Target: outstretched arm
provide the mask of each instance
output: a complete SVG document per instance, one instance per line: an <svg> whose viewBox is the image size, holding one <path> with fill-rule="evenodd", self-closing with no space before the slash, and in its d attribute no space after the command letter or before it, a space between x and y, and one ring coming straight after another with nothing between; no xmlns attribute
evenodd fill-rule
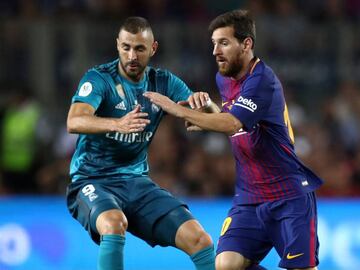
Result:
<svg viewBox="0 0 360 270"><path fill-rule="evenodd" d="M72 104L68 113L67 124L67 129L69 133L76 133L80 134L83 133L90 134L112 132L128 133L139 132L143 131L146 125L150 123L150 120L146 118L148 114L140 111L140 104L136 107L130 112L124 116L120 118L107 118L99 117L95 115L95 109L90 105L86 103L79 103L81 102Z"/></svg>
<svg viewBox="0 0 360 270"><path fill-rule="evenodd" d="M143 95L151 100L151 102L159 106L168 113L177 117L182 118L196 126L200 127L201 129L215 131L225 133L229 135L234 134L240 130L243 126L239 120L235 117L229 113L207 113L201 112L187 108L175 103L167 97L158 93L154 92L147 92Z"/></svg>

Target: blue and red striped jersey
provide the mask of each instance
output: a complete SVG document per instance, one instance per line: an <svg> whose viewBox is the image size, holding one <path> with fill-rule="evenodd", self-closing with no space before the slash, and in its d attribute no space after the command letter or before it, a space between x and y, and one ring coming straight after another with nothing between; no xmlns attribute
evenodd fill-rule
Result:
<svg viewBox="0 0 360 270"><path fill-rule="evenodd" d="M234 156L236 161L236 182L234 204L255 204L263 202L297 197L315 190L322 184L322 180L303 164L295 154L294 145L294 137L286 105L282 86L279 80L270 67L257 58L251 69L242 79L236 80L217 74L216 79L222 100L222 111L230 113L240 120L244 127L230 137Z"/></svg>

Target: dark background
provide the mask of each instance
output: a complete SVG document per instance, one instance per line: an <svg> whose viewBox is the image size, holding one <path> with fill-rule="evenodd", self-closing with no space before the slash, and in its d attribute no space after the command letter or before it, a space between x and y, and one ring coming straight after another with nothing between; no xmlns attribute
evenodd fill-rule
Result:
<svg viewBox="0 0 360 270"><path fill-rule="evenodd" d="M323 0L317 1L303 0L199 1L134 0L128 1L72 0L1 0L0 8L0 194L64 194L66 186L69 182L68 166L77 136L66 133L66 118L71 98L83 73L93 65L108 62L117 57L115 41L121 21L127 17L134 15L147 17L161 46L150 65L168 69L179 76L195 91L209 91L214 100L219 100L215 83L216 64L212 55L212 46L207 28L212 18L224 12L239 8L249 8L255 16L257 24L257 37L255 53L275 70L283 84L296 140L296 151L303 161L326 181L317 194L323 197L360 197L360 117L360 2L355 0ZM211 197L232 195L234 182L234 162L226 136L215 133L186 133L182 121L166 116L153 141L149 156L152 177L161 185L177 195Z"/></svg>

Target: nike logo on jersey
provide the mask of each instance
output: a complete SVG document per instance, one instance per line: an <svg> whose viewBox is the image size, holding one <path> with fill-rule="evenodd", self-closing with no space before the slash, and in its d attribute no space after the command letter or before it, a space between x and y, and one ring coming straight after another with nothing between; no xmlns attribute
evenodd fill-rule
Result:
<svg viewBox="0 0 360 270"><path fill-rule="evenodd" d="M302 253L291 255L289 252L286 257L286 258L290 260L301 256L305 254L303 253Z"/></svg>
<svg viewBox="0 0 360 270"><path fill-rule="evenodd" d="M122 101L116 105L115 108L115 109L126 110L126 107L124 101Z"/></svg>

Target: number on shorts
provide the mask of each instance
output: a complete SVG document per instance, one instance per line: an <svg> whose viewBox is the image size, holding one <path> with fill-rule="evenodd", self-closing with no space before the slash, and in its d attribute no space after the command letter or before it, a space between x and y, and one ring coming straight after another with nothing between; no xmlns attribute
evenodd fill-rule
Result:
<svg viewBox="0 0 360 270"><path fill-rule="evenodd" d="M82 188L82 191L85 196L89 196L92 192L93 194L95 190L95 187L91 184L89 184Z"/></svg>

